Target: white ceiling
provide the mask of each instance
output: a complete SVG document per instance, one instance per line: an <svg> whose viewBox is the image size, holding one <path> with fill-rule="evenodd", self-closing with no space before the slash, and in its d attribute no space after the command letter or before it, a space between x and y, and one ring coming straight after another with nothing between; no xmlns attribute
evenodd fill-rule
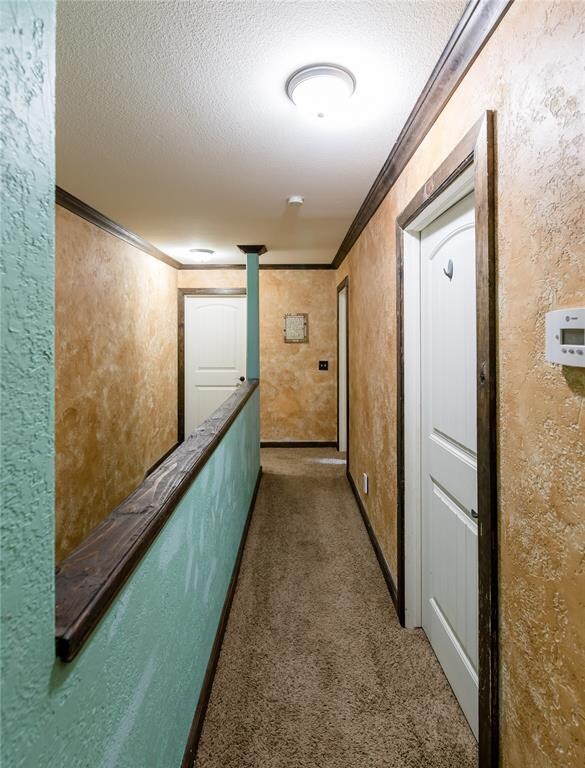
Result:
<svg viewBox="0 0 585 768"><path fill-rule="evenodd" d="M263 0L176 2L117 2L69 0L58 4L57 63L57 184L180 261L193 261L189 248L214 248L213 262L242 262L236 243L265 243L269 250L263 263L330 262L411 110L464 7L464 0L325 0L306 2ZM304 65L323 61L341 64L353 71L358 85L345 118L318 120L305 118L286 96L283 85L291 72ZM303 194L306 204L299 210L285 206L290 194Z"/></svg>

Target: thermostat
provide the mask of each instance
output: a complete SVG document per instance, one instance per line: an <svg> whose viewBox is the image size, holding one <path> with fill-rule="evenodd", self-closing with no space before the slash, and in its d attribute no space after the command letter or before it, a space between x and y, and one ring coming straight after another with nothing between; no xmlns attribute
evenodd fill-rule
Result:
<svg viewBox="0 0 585 768"><path fill-rule="evenodd" d="M549 362L572 366L585 367L585 307L579 308L568 308L551 311L546 314L546 330L545 357Z"/></svg>

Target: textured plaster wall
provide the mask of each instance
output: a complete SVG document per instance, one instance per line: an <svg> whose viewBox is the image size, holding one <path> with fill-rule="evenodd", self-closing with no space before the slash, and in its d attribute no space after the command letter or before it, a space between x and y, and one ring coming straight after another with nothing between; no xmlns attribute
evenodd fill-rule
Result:
<svg viewBox="0 0 585 768"><path fill-rule="evenodd" d="M56 329L55 344L56 366L55 423L56 455L56 555L58 562L73 549L143 480L147 470L177 441L177 271L65 209L56 206Z"/></svg>
<svg viewBox="0 0 585 768"><path fill-rule="evenodd" d="M358 479L363 471L370 473L371 494L363 499L392 570L396 576L396 462L395 335L395 217L486 108L497 112L499 444L502 690L501 729L504 765L513 768L555 768L585 765L585 510L585 370L551 365L544 361L544 314L552 308L585 304L585 249L582 224L585 219L585 7L582 2L516 1L338 272L338 279L350 274L350 321L351 473Z"/></svg>
<svg viewBox="0 0 585 768"><path fill-rule="evenodd" d="M177 272L178 288L246 288L246 272L244 269L240 270L222 269L213 269L209 270L180 270Z"/></svg>
<svg viewBox="0 0 585 768"><path fill-rule="evenodd" d="M263 440L318 441L334 441L336 437L336 308L335 272L328 270L264 270L260 273L261 391L261 430ZM309 342L305 344L285 343L283 339L283 319L285 314L298 312L309 314ZM329 371L318 371L318 362L321 358L329 361Z"/></svg>
<svg viewBox="0 0 585 768"><path fill-rule="evenodd" d="M255 392L75 661L67 666L55 660L54 625L54 531L53 524L54 448L53 440L54 120L54 2L0 3L0 42L2 83L0 181L1 205L0 232L2 253L0 321L1 335L1 547L1 673L2 677L0 763L11 768L130 768L179 765L210 652L259 467L259 398Z"/></svg>
<svg viewBox="0 0 585 768"><path fill-rule="evenodd" d="M260 324L261 434L263 440L284 441L336 441L337 424L336 396L337 316L335 272L327 270L260 270ZM244 270L182 270L178 272L179 287L245 287L246 279ZM283 315L294 312L307 312L309 316L309 344L285 344L283 340ZM329 371L318 371L319 359L329 359Z"/></svg>

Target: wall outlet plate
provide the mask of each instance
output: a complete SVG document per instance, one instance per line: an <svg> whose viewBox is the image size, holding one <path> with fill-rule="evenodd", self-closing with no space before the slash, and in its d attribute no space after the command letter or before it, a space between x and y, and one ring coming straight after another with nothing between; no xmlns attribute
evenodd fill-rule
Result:
<svg viewBox="0 0 585 768"><path fill-rule="evenodd" d="M321 370L328 370L328 360L320 360L318 365L318 369Z"/></svg>
<svg viewBox="0 0 585 768"><path fill-rule="evenodd" d="M369 491L369 479L367 473L363 473L363 490L365 495L367 495Z"/></svg>

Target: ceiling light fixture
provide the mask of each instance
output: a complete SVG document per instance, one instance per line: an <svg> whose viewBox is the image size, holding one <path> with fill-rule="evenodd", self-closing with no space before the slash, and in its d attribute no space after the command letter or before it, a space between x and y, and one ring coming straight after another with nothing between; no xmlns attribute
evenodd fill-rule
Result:
<svg viewBox="0 0 585 768"><path fill-rule="evenodd" d="M214 250L203 248L193 248L188 252L192 253L196 253L208 255L212 255L216 252Z"/></svg>
<svg viewBox="0 0 585 768"><path fill-rule="evenodd" d="M323 118L339 111L354 93L356 86L355 76L347 69L338 65L328 64L314 64L302 68L294 72L288 79L286 83L286 92L291 101L303 111L313 116Z"/></svg>
<svg viewBox="0 0 585 768"><path fill-rule="evenodd" d="M304 203L304 197L300 195L291 195L287 200L287 204L290 206L302 206Z"/></svg>

